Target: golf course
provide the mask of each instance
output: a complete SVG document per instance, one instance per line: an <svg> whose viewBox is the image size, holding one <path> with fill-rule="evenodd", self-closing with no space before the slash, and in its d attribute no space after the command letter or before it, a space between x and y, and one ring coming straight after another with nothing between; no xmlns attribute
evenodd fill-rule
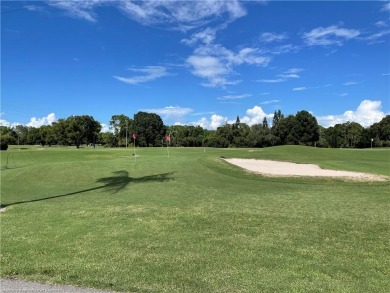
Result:
<svg viewBox="0 0 390 293"><path fill-rule="evenodd" d="M10 146L8 150L1 153L1 253L0 276L53 284L61 284L124 292L390 292L390 149L325 149L301 146L284 146L254 149L238 148L225 149L209 148L119 148ZM383 176L381 181L351 180L342 178L267 176L248 171L227 162L225 158L255 159L314 164L326 169L368 173Z"/></svg>

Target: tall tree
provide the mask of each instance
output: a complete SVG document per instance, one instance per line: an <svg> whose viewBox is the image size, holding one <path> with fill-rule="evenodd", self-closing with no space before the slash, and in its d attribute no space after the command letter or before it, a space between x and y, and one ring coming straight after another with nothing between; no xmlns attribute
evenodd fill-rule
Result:
<svg viewBox="0 0 390 293"><path fill-rule="evenodd" d="M71 116L66 119L67 129L67 134L70 140L72 140L78 149L83 142L88 144L90 143L94 144L95 141L101 129L101 125L97 120L96 122L92 116L84 115L80 116Z"/></svg>
<svg viewBox="0 0 390 293"><path fill-rule="evenodd" d="M278 110L274 112L272 127L276 127L279 121L283 119L284 117L284 116L281 111L282 110Z"/></svg>
<svg viewBox="0 0 390 293"><path fill-rule="evenodd" d="M160 116L154 113L148 113L140 111L134 117L134 121L135 129L139 139L138 140L139 143L148 147L153 146L159 145L163 137L165 132L165 128L162 120Z"/></svg>
<svg viewBox="0 0 390 293"><path fill-rule="evenodd" d="M316 118L307 111L299 111L295 116L296 123L292 130L296 138L298 139L298 143L308 145L312 145L319 140L319 127Z"/></svg>
<svg viewBox="0 0 390 293"><path fill-rule="evenodd" d="M269 128L267 118L265 117L264 116L262 126L264 129L268 129Z"/></svg>
<svg viewBox="0 0 390 293"><path fill-rule="evenodd" d="M126 136L127 138L127 142L131 141L131 134L135 132L134 125L134 121L127 116L123 114L119 114L121 115L113 115L109 123L110 124L110 128L114 130L114 134L118 142L119 146L126 146Z"/></svg>

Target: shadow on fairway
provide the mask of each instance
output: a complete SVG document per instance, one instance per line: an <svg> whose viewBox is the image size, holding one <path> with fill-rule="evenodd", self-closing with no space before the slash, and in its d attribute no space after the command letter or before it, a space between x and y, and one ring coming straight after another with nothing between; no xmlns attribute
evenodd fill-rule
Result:
<svg viewBox="0 0 390 293"><path fill-rule="evenodd" d="M124 170L113 172L114 175L109 177L105 177L97 179L95 183L101 183L104 185L100 186L91 188L70 193L37 199L28 200L24 201L16 202L8 204L0 205L1 208L4 208L8 206L20 204L27 203L42 201L57 198L93 191L101 189L111 193L112 194L116 193L125 188L128 184L133 183L133 184L140 183L163 182L173 180L173 176L174 172L165 173L147 176L139 177L129 177L129 173Z"/></svg>

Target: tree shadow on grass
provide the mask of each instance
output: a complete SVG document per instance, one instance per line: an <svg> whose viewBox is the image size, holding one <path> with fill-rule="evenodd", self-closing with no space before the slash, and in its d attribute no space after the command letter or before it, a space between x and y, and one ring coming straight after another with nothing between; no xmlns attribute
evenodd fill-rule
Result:
<svg viewBox="0 0 390 293"><path fill-rule="evenodd" d="M173 176L174 172L165 173L146 176L138 177L130 177L128 172L124 170L113 172L113 176L101 178L97 179L95 183L101 183L104 185L69 193L59 195L36 199L28 200L6 204L0 205L0 208L3 208L14 205L48 200L67 196L79 194L102 189L113 194L118 192L125 188L128 184L133 183L133 184L140 183L163 182L173 180Z"/></svg>

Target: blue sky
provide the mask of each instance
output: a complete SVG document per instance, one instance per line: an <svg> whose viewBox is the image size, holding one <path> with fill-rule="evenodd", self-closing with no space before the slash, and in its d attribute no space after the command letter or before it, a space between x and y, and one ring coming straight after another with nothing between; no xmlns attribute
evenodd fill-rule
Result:
<svg viewBox="0 0 390 293"><path fill-rule="evenodd" d="M180 124L197 125L211 129L235 120L238 115L242 121L251 125L262 122L264 117L271 119L275 110L279 109L286 115L302 110L310 111L324 127L348 121L356 121L366 127L380 120L390 112L390 1L301 1L176 1L81 1L1 1L1 111L0 124L9 126L20 124L38 127L72 115L91 115L105 126L105 131L112 115L125 114L132 118L138 111L154 112L160 115L166 125Z"/></svg>

